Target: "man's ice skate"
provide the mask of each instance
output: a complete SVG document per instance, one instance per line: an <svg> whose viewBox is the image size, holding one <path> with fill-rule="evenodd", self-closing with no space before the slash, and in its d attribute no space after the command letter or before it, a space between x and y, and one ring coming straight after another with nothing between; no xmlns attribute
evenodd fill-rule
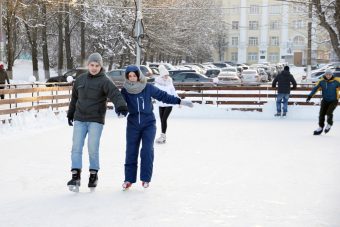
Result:
<svg viewBox="0 0 340 227"><path fill-rule="evenodd" d="M79 192L80 183L81 177L80 179L81 170L79 169L72 169L72 179L67 183L67 187L68 186L70 191L77 192Z"/></svg>
<svg viewBox="0 0 340 227"><path fill-rule="evenodd" d="M285 111L282 115L282 118L284 118L288 115L287 114Z"/></svg>
<svg viewBox="0 0 340 227"><path fill-rule="evenodd" d="M132 185L133 184L127 181L123 183L122 188L123 186L123 191L125 191L129 189Z"/></svg>
<svg viewBox="0 0 340 227"><path fill-rule="evenodd" d="M274 115L276 117L280 117L281 116L281 112L280 114L279 112Z"/></svg>
<svg viewBox="0 0 340 227"><path fill-rule="evenodd" d="M319 127L319 128L315 130L313 134L316 135L320 135L322 133L323 129L324 128Z"/></svg>
<svg viewBox="0 0 340 227"><path fill-rule="evenodd" d="M143 180L142 184L143 188L148 188L149 186L149 182L144 182Z"/></svg>
<svg viewBox="0 0 340 227"><path fill-rule="evenodd" d="M90 170L90 174L88 186L92 192L93 191L94 191L97 185L98 180L98 176L97 172L99 171L95 170Z"/></svg>
<svg viewBox="0 0 340 227"><path fill-rule="evenodd" d="M161 134L160 136L157 140L156 138L156 142L160 144L164 144L166 141L166 134L162 133Z"/></svg>
<svg viewBox="0 0 340 227"><path fill-rule="evenodd" d="M327 126L325 128L324 132L327 133L330 131L332 125L327 124Z"/></svg>

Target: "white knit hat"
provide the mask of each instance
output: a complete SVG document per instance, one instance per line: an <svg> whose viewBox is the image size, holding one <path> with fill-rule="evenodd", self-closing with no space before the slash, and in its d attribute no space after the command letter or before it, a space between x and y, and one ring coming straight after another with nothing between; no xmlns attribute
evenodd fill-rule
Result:
<svg viewBox="0 0 340 227"><path fill-rule="evenodd" d="M101 67L103 67L103 63L102 56L98 53L92 53L88 58L88 64L90 64L92 62L98 63Z"/></svg>
<svg viewBox="0 0 340 227"><path fill-rule="evenodd" d="M160 76L162 76L169 75L169 71L166 69L164 65L159 65L158 70L159 70Z"/></svg>

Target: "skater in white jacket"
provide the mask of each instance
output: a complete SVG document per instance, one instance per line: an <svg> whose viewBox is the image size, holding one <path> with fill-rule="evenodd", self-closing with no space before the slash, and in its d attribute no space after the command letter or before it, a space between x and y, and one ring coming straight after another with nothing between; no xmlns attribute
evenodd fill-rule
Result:
<svg viewBox="0 0 340 227"><path fill-rule="evenodd" d="M169 71L166 69L164 65L159 65L159 70L160 76L156 77L155 80L155 86L171 95L178 97L178 96L174 87L172 79L169 75ZM173 105L172 104L168 104L158 101L157 102L157 103L159 107L159 112L161 124L161 133L160 137L156 139L157 144L158 143L165 143L166 141L167 120L172 110Z"/></svg>

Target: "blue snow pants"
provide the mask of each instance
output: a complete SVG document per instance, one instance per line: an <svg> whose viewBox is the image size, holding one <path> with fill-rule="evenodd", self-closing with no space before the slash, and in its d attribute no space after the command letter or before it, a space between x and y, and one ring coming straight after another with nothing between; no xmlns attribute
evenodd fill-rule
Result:
<svg viewBox="0 0 340 227"><path fill-rule="evenodd" d="M153 170L154 150L154 141L156 133L156 121L155 117L153 113L149 114L138 113L136 114L128 115L127 121L126 140L127 144L126 145L125 173L125 180L132 183L136 182L138 163L138 159L140 144L142 141L142 145L140 153L140 157L141 161L140 166L140 180L146 182L150 182L151 180Z"/></svg>

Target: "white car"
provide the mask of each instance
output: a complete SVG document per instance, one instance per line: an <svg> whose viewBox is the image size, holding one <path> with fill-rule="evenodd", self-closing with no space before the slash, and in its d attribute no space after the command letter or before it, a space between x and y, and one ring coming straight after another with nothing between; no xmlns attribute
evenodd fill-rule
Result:
<svg viewBox="0 0 340 227"><path fill-rule="evenodd" d="M236 67L224 67L226 68L221 68L221 73L218 75L238 75L238 72Z"/></svg>
<svg viewBox="0 0 340 227"><path fill-rule="evenodd" d="M242 74L241 75L241 79L243 84L256 84L256 85L260 84L261 80L261 78L257 71L258 70L243 70Z"/></svg>

